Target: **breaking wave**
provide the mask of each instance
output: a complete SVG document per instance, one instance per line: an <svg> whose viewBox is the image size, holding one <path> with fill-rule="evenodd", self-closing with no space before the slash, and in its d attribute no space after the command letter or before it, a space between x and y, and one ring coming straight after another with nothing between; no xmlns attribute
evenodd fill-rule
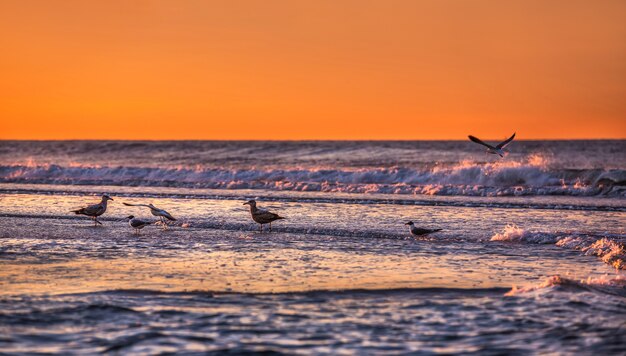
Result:
<svg viewBox="0 0 626 356"><path fill-rule="evenodd" d="M588 291L614 295L622 297L626 297L626 277L620 275L613 277L606 275L599 277L590 277L585 280L573 280L556 275L548 278L543 282L537 285L518 287L514 286L505 296L514 296L534 292L543 292L555 289L574 291Z"/></svg>
<svg viewBox="0 0 626 356"><path fill-rule="evenodd" d="M451 165L439 165L429 168L415 169L399 167L386 168L340 169L307 168L303 169L247 169L171 167L167 168L114 166L89 166L74 164L63 166L51 164L24 164L0 166L0 182L90 185L156 186L222 189L266 189L271 190L401 194L484 196L566 195L573 196L593 196L626 197L626 170L586 169L551 169L545 159L536 155L532 155L521 161L499 161L495 163L478 163L466 161Z"/></svg>
<svg viewBox="0 0 626 356"><path fill-rule="evenodd" d="M511 224L506 226L502 232L494 234L490 240L497 241L526 243L545 244L553 244L562 247L578 250L585 254L599 257L603 262L616 268L626 270L626 235L616 234L601 236L579 233L558 233L532 232Z"/></svg>

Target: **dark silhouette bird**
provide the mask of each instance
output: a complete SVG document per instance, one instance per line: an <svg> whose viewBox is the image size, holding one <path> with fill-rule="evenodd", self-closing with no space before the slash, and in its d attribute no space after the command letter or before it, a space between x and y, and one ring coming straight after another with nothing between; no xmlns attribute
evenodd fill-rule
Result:
<svg viewBox="0 0 626 356"><path fill-rule="evenodd" d="M135 232L138 236L140 234L140 230L144 228L146 226L152 224L152 222L143 220L136 218L132 215L131 215L127 217L129 225L130 226L134 229L134 234Z"/></svg>
<svg viewBox="0 0 626 356"><path fill-rule="evenodd" d="M437 232L443 230L441 229L429 229L416 227L412 221L408 221L410 222L405 223L405 225L408 225L410 233L415 236L422 236Z"/></svg>
<svg viewBox="0 0 626 356"><path fill-rule="evenodd" d="M505 149L506 146L511 143L515 137L515 132L511 137L500 143L495 146L486 143L478 138L474 136L470 135L468 137L471 141L487 147L487 153L500 155L498 156L503 157L507 152Z"/></svg>

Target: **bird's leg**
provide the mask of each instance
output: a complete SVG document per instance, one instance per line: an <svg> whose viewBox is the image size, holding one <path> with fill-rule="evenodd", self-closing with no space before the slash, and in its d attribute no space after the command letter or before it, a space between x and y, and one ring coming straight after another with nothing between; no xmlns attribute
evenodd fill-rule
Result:
<svg viewBox="0 0 626 356"><path fill-rule="evenodd" d="M260 231L262 234L263 230L263 224L259 224L260 228Z"/></svg>
<svg viewBox="0 0 626 356"><path fill-rule="evenodd" d="M273 231L270 229L272 229L271 226L271 221L269 224L269 232Z"/></svg>

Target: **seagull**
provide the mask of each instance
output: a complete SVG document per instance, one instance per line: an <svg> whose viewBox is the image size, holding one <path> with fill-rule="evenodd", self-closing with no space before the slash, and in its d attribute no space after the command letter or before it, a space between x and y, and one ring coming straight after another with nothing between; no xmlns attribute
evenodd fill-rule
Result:
<svg viewBox="0 0 626 356"><path fill-rule="evenodd" d="M130 226L134 229L134 232L138 235L140 234L140 230L144 228L146 226L152 224L152 222L143 220L136 218L132 215L131 215L127 217L129 225Z"/></svg>
<svg viewBox="0 0 626 356"><path fill-rule="evenodd" d="M168 227L166 220L174 221L178 220L175 218L170 214L166 211L162 209L160 209L151 204L134 204L123 202L124 205L129 206L141 206L149 208L151 211L152 215L157 216L166 230Z"/></svg>
<svg viewBox="0 0 626 356"><path fill-rule="evenodd" d="M488 148L487 153L493 154L497 154L501 157L502 157L506 154L505 147L514 139L515 135L515 132L511 137L504 141L496 145L495 147L484 142L475 136L469 135L468 138L472 141Z"/></svg>
<svg viewBox="0 0 626 356"><path fill-rule="evenodd" d="M443 230L441 229L432 229L420 228L416 227L412 221L408 221L410 222L405 223L405 225L408 225L410 233L415 236L422 236L437 232Z"/></svg>
<svg viewBox="0 0 626 356"><path fill-rule="evenodd" d="M255 200L250 200L242 205L250 205L250 210L251 216L254 221L260 225L260 231L263 232L263 224L269 224L269 230L271 233L271 223L276 220L285 219L285 218L278 215L279 214L272 213L264 209L257 208Z"/></svg>
<svg viewBox="0 0 626 356"><path fill-rule="evenodd" d="M101 202L97 204L90 205L86 207L71 211L78 215L84 215L88 216L94 220L94 227L98 224L102 225L102 223L97 220L97 217L105 213L107 208L107 201L109 200L114 201L111 197L106 194L102 195Z"/></svg>

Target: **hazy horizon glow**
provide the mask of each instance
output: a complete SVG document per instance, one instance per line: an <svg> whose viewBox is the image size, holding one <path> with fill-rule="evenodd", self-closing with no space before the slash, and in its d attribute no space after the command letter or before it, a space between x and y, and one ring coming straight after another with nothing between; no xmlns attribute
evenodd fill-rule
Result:
<svg viewBox="0 0 626 356"><path fill-rule="evenodd" d="M545 139L626 138L626 1L510 1L506 2L434 0L398 1L326 1L304 2L282 1L235 1L226 3L205 1L75 1L53 2L28 0L0 2L0 44L4 51L0 59L0 139L136 139L155 140L178 139L364 140L465 139L468 134L495 141L517 131L519 139Z"/></svg>

